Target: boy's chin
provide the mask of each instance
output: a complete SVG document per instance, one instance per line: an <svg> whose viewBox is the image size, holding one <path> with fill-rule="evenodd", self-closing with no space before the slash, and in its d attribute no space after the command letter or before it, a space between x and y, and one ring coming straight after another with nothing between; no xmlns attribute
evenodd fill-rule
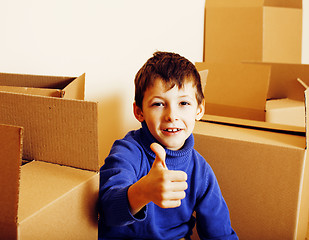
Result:
<svg viewBox="0 0 309 240"><path fill-rule="evenodd" d="M165 148L169 149L170 150L176 151L181 149L182 148L184 144L182 143L166 143L162 145L166 147Z"/></svg>

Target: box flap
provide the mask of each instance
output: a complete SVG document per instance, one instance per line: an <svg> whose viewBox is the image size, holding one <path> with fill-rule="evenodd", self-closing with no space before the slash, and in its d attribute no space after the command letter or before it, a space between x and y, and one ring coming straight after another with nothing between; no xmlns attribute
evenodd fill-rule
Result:
<svg viewBox="0 0 309 240"><path fill-rule="evenodd" d="M296 81L299 79L308 86L309 84L309 64L294 64L272 63L253 63L256 64L263 64L271 66L271 72L269 88L267 98L270 99L288 98L301 101L304 101L304 87Z"/></svg>
<svg viewBox="0 0 309 240"><path fill-rule="evenodd" d="M32 95L36 95L54 97L62 97L63 93L63 91L58 89L39 88L24 87L8 86L0 86L0 91L11 92L28 94Z"/></svg>
<svg viewBox="0 0 309 240"><path fill-rule="evenodd" d="M201 121L207 122L218 123L226 125L235 126L240 126L245 128L256 129L267 130L275 132L280 132L289 133L294 135L305 136L305 131L306 131L305 127L280 124L267 122L251 120L236 118L220 116L209 115L205 114L202 118Z"/></svg>
<svg viewBox="0 0 309 240"><path fill-rule="evenodd" d="M0 91L4 91L36 95L53 97L57 97L71 99L84 100L85 82L85 73L78 77L77 78L73 77L44 76L36 75L14 74L4 73L0 73Z"/></svg>
<svg viewBox="0 0 309 240"><path fill-rule="evenodd" d="M308 127L309 115L309 89L306 89L305 92L305 114L306 130L306 146L308 149L309 137L309 131Z"/></svg>
<svg viewBox="0 0 309 240"><path fill-rule="evenodd" d="M208 69L204 70L199 71L201 82L201 84L203 92L204 93L207 80L208 70Z"/></svg>
<svg viewBox="0 0 309 240"><path fill-rule="evenodd" d="M99 174L95 172L89 171L37 161L33 161L21 167L20 204L18 211L19 220L19 235L20 239L40 239L44 236L48 236L48 239L97 239L98 215L96 209L96 204L98 199L99 179Z"/></svg>
<svg viewBox="0 0 309 240"><path fill-rule="evenodd" d="M0 178L0 207L1 211L0 218L0 236L2 237L8 235L12 237L16 235L16 230L18 205L19 185L20 171L22 148L22 141L23 129L19 127L4 125L0 125L0 167L1 171Z"/></svg>
<svg viewBox="0 0 309 240"><path fill-rule="evenodd" d="M41 88L62 89L64 88L75 79L75 77L52 76L40 75L20 74L10 73L0 73L0 85L5 86L29 87L36 88Z"/></svg>
<svg viewBox="0 0 309 240"><path fill-rule="evenodd" d="M29 160L38 160L95 171L99 171L98 148L97 109L97 103L91 102L67 99L45 97L3 92L0 92L0 123L15 125L24 127L24 139L23 158Z"/></svg>
<svg viewBox="0 0 309 240"><path fill-rule="evenodd" d="M308 233L309 227L308 221L309 215L308 217L309 207L309 161L308 163L309 159L308 151L306 151L305 157L305 161L303 165L302 180L301 189L300 187L299 205L297 215L298 215L297 222L295 238L293 239L308 239L309 231Z"/></svg>
<svg viewBox="0 0 309 240"><path fill-rule="evenodd" d="M254 104L259 107L265 109L267 99L282 99L286 98L304 102L304 86L309 86L309 65L300 64L267 63L255 62L239 63L241 67L237 67L237 64L205 63L196 63L197 70L208 69L209 71L205 90L206 110L206 114L202 119L214 122L230 123L237 125L259 127L267 129L280 130L298 133L304 133L306 128L302 127L265 123L265 113L261 111L259 113L264 115L264 118L258 118L255 114L257 109ZM241 79L248 79L252 79L246 89ZM223 94L220 89L225 88ZM252 120L254 121L244 121L244 119ZM259 123L255 121L263 121ZM251 69L251 72L246 69Z"/></svg>
<svg viewBox="0 0 309 240"><path fill-rule="evenodd" d="M63 89L64 93L64 98L69 99L73 99L84 100L85 82L85 73L72 81Z"/></svg>
<svg viewBox="0 0 309 240"><path fill-rule="evenodd" d="M206 3L206 8L209 7L248 7L267 6L276 7L297 8L302 8L302 0L284 0L286 1L278 0L239 0L235 1L225 0L207 0Z"/></svg>
<svg viewBox="0 0 309 240"><path fill-rule="evenodd" d="M39 161L33 161L21 167L20 200L20 205L18 211L19 223L22 223L26 219L36 214L42 209L62 197L76 187L93 177L96 173L65 166L61 166L57 164L52 164Z"/></svg>
<svg viewBox="0 0 309 240"><path fill-rule="evenodd" d="M286 98L282 98L284 99L276 99L268 100L266 103L266 111L265 116L266 122L268 122L287 125L297 126L305 128L305 102L303 101L298 101Z"/></svg>
<svg viewBox="0 0 309 240"><path fill-rule="evenodd" d="M206 105L205 110L206 114L230 117L237 117L246 119L259 120L263 121L265 116L264 109L265 111L266 98L268 90L270 71L270 66L266 65L251 65L239 63L226 64L224 63L196 63L196 67L200 71L207 68L209 71L207 78L207 83L205 89L205 99Z"/></svg>

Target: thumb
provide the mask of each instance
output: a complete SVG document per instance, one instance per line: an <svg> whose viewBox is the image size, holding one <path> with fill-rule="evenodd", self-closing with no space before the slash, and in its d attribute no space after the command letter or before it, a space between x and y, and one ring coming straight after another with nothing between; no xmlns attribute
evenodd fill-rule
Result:
<svg viewBox="0 0 309 240"><path fill-rule="evenodd" d="M156 157L154 162L153 165L160 164L165 168L167 169L166 163L165 162L166 154L165 150L160 144L156 143L152 143L150 146L151 150L156 154Z"/></svg>

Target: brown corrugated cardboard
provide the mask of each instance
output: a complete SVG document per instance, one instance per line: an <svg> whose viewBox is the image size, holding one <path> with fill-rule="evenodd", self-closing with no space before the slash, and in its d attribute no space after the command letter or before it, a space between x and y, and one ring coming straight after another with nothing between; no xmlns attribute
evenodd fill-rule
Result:
<svg viewBox="0 0 309 240"><path fill-rule="evenodd" d="M38 161L34 161L21 167L21 175L19 201L18 216L18 224L20 239L34 239L38 236L48 236L49 239L97 239L97 219L96 206L98 194L98 174L94 172Z"/></svg>
<svg viewBox="0 0 309 240"><path fill-rule="evenodd" d="M0 91L7 92L24 93L24 94L37 95L53 97L63 97L63 92L62 90L54 89L36 88L23 87L7 86L0 86Z"/></svg>
<svg viewBox="0 0 309 240"><path fill-rule="evenodd" d="M199 71L201 83L202 88L204 91L206 84L208 72L208 69L203 70Z"/></svg>
<svg viewBox="0 0 309 240"><path fill-rule="evenodd" d="M23 159L32 160L41 160L79 168L98 171L99 163L96 161L85 162L85 159L97 159L98 146L97 139L97 103L71 99L56 98L50 97L0 91L0 123L21 126L25 128L24 137L24 144ZM57 86L62 82L60 77L54 77L34 76L33 79L38 79L37 81L45 82L39 87L52 86ZM32 81L29 75L14 75L13 79L17 82L23 80ZM77 93L84 90L83 87L74 91ZM73 83L72 78L67 78ZM32 85L38 87L40 84ZM77 85L81 87L82 83ZM69 94L71 92L66 90Z"/></svg>
<svg viewBox="0 0 309 240"><path fill-rule="evenodd" d="M274 240L293 239L305 239L308 221L308 159L306 151L306 137L283 133L251 129L206 122L198 122L194 130L195 142L195 149L201 153L214 170L219 182L222 192L230 211L232 225L240 239L270 239Z"/></svg>
<svg viewBox="0 0 309 240"><path fill-rule="evenodd" d="M95 206L97 201L99 174L94 171L83 170L40 161L33 161L21 166L22 136L22 128L0 124L0 162L1 166L0 187L1 190L0 203L1 214L0 219L0 239L40 239L44 238L53 239L97 239L97 215Z"/></svg>
<svg viewBox="0 0 309 240"><path fill-rule="evenodd" d="M196 63L196 67L200 71L204 69L208 69L207 81L205 90L206 114L234 117L238 117L255 120L264 120L264 111L267 94L269 77L269 67L262 65L253 65L236 63L229 64L219 63L221 64L213 63Z"/></svg>
<svg viewBox="0 0 309 240"><path fill-rule="evenodd" d="M299 101L286 98L282 99L278 99L270 100L266 101L266 106L265 121L268 122L294 126L305 127L305 108L304 103L303 101Z"/></svg>
<svg viewBox="0 0 309 240"><path fill-rule="evenodd" d="M19 168L21 164L22 135L22 128L11 126L0 125L0 167L1 171L0 178L0 188L1 192L0 197L0 207L1 211L0 218L0 239L16 239L17 234L16 221L18 206L19 173Z"/></svg>
<svg viewBox="0 0 309 240"><path fill-rule="evenodd" d="M74 99L84 100L84 92L85 78L85 74L83 74L77 78L73 77L47 76L38 75L22 74L0 73L0 91L12 92L29 94L36 95Z"/></svg>
<svg viewBox="0 0 309 240"><path fill-rule="evenodd" d="M256 61L286 63L301 63L302 25L302 0L291 0L287 1L269 0L249 0L251 1L241 0L234 1L226 0L206 0L205 37L204 60L215 62L227 62Z"/></svg>
<svg viewBox="0 0 309 240"><path fill-rule="evenodd" d="M0 222L0 239L97 239L97 223L96 202L98 197L99 167L97 116L97 103L75 99L84 97L84 74L80 78L81 82L76 78L68 78L44 76L35 76L16 74L5 74L13 79L11 85L16 89L25 87L16 85L25 81L34 82L30 87L38 91L38 95L16 92L0 91L0 133L0 164L1 168L0 181L0 207L1 211ZM46 96L41 92L52 88L65 90L64 98ZM31 161L21 166L22 158ZM66 96L72 98L66 100ZM64 87L59 87L62 83ZM12 125L23 127L13 127Z"/></svg>
<svg viewBox="0 0 309 240"><path fill-rule="evenodd" d="M246 121L242 119L261 121L259 124L269 128L275 127L271 124L266 124L265 120L266 100L273 99L281 99L288 98L292 100L304 102L304 87L297 81L298 77L308 84L309 74L309 65L301 64L265 63L204 63L196 63L196 67L200 71L204 69L208 69L207 83L205 89L205 115L202 119L207 120L229 122L235 124L238 122L241 124L245 123L250 125L250 121ZM279 126L285 130L305 131L302 127ZM251 123L253 126L256 122L252 121Z"/></svg>
<svg viewBox="0 0 309 240"><path fill-rule="evenodd" d="M214 170L231 213L232 224L241 239L305 239L307 235L309 204L309 171L307 146L309 137L308 128L289 126L270 123L248 119L240 119L241 115L230 117L216 110L204 118L205 122L197 122L194 132L195 138L195 147L205 158L210 164ZM301 78L307 85L309 77L309 66L297 64L260 63L218 64L213 65L204 63L196 66L209 70L205 92L206 101L216 104L216 98L227 95L238 99L232 99L232 110L239 108L242 99L249 102L243 107L252 106L253 99L242 97L247 95L242 91L251 91L252 98L260 98L259 103L264 104L267 99L283 99L288 98L306 103L306 109L308 109L309 92L297 82L297 78ZM259 83L250 83L247 87L238 89L238 85L251 79L245 66L256 69L254 78L258 79ZM229 108L229 99L225 99L219 103ZM266 86L266 91L262 89L254 96L254 92L260 86ZM230 87L230 82L237 85ZM307 110L306 120L309 116ZM219 113L223 116L214 115Z"/></svg>

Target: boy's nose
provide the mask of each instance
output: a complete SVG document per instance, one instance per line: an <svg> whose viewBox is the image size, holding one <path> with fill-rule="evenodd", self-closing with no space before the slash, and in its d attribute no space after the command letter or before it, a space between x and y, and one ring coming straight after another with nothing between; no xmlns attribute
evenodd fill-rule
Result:
<svg viewBox="0 0 309 240"><path fill-rule="evenodd" d="M171 108L167 109L167 111L165 117L166 121L171 122L173 122L178 119L177 114L175 110Z"/></svg>

